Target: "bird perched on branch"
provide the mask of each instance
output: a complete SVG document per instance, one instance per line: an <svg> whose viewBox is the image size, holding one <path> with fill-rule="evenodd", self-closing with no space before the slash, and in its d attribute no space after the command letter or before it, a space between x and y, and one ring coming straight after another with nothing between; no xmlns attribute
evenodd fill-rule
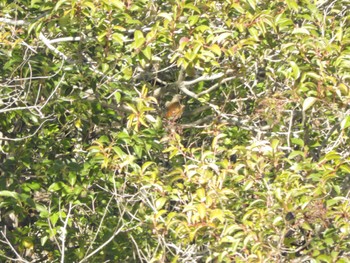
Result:
<svg viewBox="0 0 350 263"><path fill-rule="evenodd" d="M166 108L166 113L165 117L170 120L173 121L175 121L181 117L185 106L181 104L180 99L181 101L181 95L177 94L178 95L174 95L174 96L170 102L168 102L165 104Z"/></svg>

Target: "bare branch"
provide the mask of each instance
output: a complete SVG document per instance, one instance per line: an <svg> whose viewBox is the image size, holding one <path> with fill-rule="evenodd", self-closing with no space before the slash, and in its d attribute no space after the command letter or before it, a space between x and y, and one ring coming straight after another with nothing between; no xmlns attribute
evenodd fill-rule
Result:
<svg viewBox="0 0 350 263"><path fill-rule="evenodd" d="M37 51L33 49L35 48L32 47L24 41L22 41L21 44L25 46L33 52L33 53L37 54Z"/></svg>
<svg viewBox="0 0 350 263"><path fill-rule="evenodd" d="M56 48L52 45L51 44L49 40L50 39L48 39L43 35L44 34L40 32L39 37L40 40L52 51L63 59L69 62L70 63L74 63L74 61L68 57L63 53Z"/></svg>
<svg viewBox="0 0 350 263"><path fill-rule="evenodd" d="M208 89L203 91L196 95L200 97L201 96L207 94L220 87L220 85L225 83L233 79L234 79L238 78L235 75L234 77L230 77L226 78L215 84L211 87Z"/></svg>
<svg viewBox="0 0 350 263"><path fill-rule="evenodd" d="M38 110L39 108L39 107L35 105L36 106L26 106L20 107L10 108L0 109L0 113L11 112L9 111L24 110L34 109Z"/></svg>
<svg viewBox="0 0 350 263"><path fill-rule="evenodd" d="M72 202L70 202L69 205L68 211L64 223L63 227L61 229L62 233L60 238L62 243L61 248L62 246L61 255L61 263L64 263L65 255L65 244L66 240L67 228L68 222L71 214L72 206Z"/></svg>
<svg viewBox="0 0 350 263"><path fill-rule="evenodd" d="M28 23L23 20L16 20L4 18L0 18L0 23L3 23L17 26L20 25L27 25Z"/></svg>
<svg viewBox="0 0 350 263"><path fill-rule="evenodd" d="M65 76L65 73L64 73L58 83L55 88L44 103L40 108L40 110L44 108L50 100L52 97L56 92L58 88L63 80Z"/></svg>
<svg viewBox="0 0 350 263"><path fill-rule="evenodd" d="M7 238L3 231L1 231L1 233L5 240L7 245L10 247L13 252L17 257L18 258L14 261L19 261L27 263L28 263L30 262L26 260L20 256L20 255L12 245L8 239Z"/></svg>
<svg viewBox="0 0 350 263"><path fill-rule="evenodd" d="M59 38L48 40L47 43L52 44L62 42L68 42L79 41L83 38L79 37L61 37L63 38Z"/></svg>
<svg viewBox="0 0 350 263"><path fill-rule="evenodd" d="M62 253L62 249L59 242L56 237L56 235L53 235L52 239L53 239L57 246L60 252ZM51 218L47 218L47 220L50 231L53 231L52 223L50 219ZM49 208L49 212L51 215L51 200L50 203Z"/></svg>
<svg viewBox="0 0 350 263"><path fill-rule="evenodd" d="M287 136L287 144L290 149L290 138L292 130L293 120L294 116L294 112L295 111L291 110L291 114L289 124Z"/></svg>
<svg viewBox="0 0 350 263"><path fill-rule="evenodd" d="M0 82L0 87L14 87L18 86L16 84L11 86L10 84L14 82L22 82L28 80L45 79L49 79L54 77L58 75L58 73L62 70L64 62L62 60L62 62L59 69L52 75L44 76L32 76L29 78L13 78L15 79L7 80L5 83L7 84L1 84Z"/></svg>
<svg viewBox="0 0 350 263"><path fill-rule="evenodd" d="M193 92L186 88L186 84L185 86L184 82L180 82L179 84L178 82L178 87L182 92L191 97L195 99L199 99L198 98L197 94Z"/></svg>
<svg viewBox="0 0 350 263"><path fill-rule="evenodd" d="M215 80L220 78L224 76L226 74L224 73L216 73L218 74L208 75L203 75L201 76L196 79L189 81L183 81L183 85L185 86L189 86L193 85L202 81L206 81Z"/></svg>
<svg viewBox="0 0 350 263"><path fill-rule="evenodd" d="M89 247L86 251L85 256L87 256L92 247L92 246L94 243L100 231L106 215L108 211L109 207L110 204L113 199L113 195L108 202L105 209L104 213L101 220L100 221L99 225L95 233L95 235L91 242L90 241L90 245Z"/></svg>
<svg viewBox="0 0 350 263"><path fill-rule="evenodd" d="M89 258L96 254L97 253L110 243L123 229L124 224L122 224L122 226L116 229L110 238L108 239L101 245L83 259L80 261L78 262L80 263L84 262ZM118 226L122 219L122 214L117 224Z"/></svg>

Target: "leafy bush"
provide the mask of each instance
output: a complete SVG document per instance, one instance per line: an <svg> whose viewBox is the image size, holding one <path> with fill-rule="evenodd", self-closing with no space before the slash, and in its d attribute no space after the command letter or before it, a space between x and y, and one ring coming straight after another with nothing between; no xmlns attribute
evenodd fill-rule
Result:
<svg viewBox="0 0 350 263"><path fill-rule="evenodd" d="M193 1L62 1L0 1L0 73L0 186L0 256L7 262L105 262L348 262L350 225L349 102L350 34L348 1Z"/></svg>

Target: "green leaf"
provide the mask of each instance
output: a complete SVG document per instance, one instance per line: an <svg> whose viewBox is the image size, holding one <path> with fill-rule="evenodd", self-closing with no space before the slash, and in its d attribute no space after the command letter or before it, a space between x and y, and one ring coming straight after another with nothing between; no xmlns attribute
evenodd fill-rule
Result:
<svg viewBox="0 0 350 263"><path fill-rule="evenodd" d="M210 27L206 25L200 25L196 27L196 31L203 33L208 30L210 30Z"/></svg>
<svg viewBox="0 0 350 263"><path fill-rule="evenodd" d="M293 159L295 157L299 156L304 157L304 152L300 151L293 151L289 154L288 159Z"/></svg>
<svg viewBox="0 0 350 263"><path fill-rule="evenodd" d="M193 15L195 16L191 16L188 18L188 22L190 26L193 26L197 24L198 23L199 17L198 15Z"/></svg>
<svg viewBox="0 0 350 263"><path fill-rule="evenodd" d="M283 222L283 218L280 216L276 216L278 217L274 217L276 218L274 219L272 224L275 226L279 225L279 223Z"/></svg>
<svg viewBox="0 0 350 263"><path fill-rule="evenodd" d="M63 188L64 187L64 183L60 182L54 182L56 183L52 183L48 189L48 191L53 192L57 191Z"/></svg>
<svg viewBox="0 0 350 263"><path fill-rule="evenodd" d="M254 182L252 181L248 181L244 184L243 189L245 191L247 191L253 186Z"/></svg>
<svg viewBox="0 0 350 263"><path fill-rule="evenodd" d="M325 262L329 263L333 262L332 257L327 255L321 254L323 255L318 256L317 259L321 262Z"/></svg>
<svg viewBox="0 0 350 263"><path fill-rule="evenodd" d="M40 3L38 4L42 3L43 0L31 0L31 7L37 6L35 5L37 4Z"/></svg>
<svg viewBox="0 0 350 263"><path fill-rule="evenodd" d="M204 188L200 188L196 190L197 196L198 196L200 201L205 201L206 195L205 190Z"/></svg>
<svg viewBox="0 0 350 263"><path fill-rule="evenodd" d="M343 163L340 167L340 169L349 174L350 174L350 165L344 164Z"/></svg>
<svg viewBox="0 0 350 263"><path fill-rule="evenodd" d="M299 7L298 3L294 0L286 0L286 2L288 6L288 8L297 12L299 8Z"/></svg>
<svg viewBox="0 0 350 263"><path fill-rule="evenodd" d="M121 93L119 92L115 92L114 95L114 97L117 103L119 104L121 101Z"/></svg>
<svg viewBox="0 0 350 263"><path fill-rule="evenodd" d="M149 167L155 164L154 162L148 161L150 162L146 162L143 164L141 169L142 173L145 173L148 168Z"/></svg>
<svg viewBox="0 0 350 263"><path fill-rule="evenodd" d="M108 137L109 136L104 135L102 136L98 139L98 142L103 143L110 143L110 141Z"/></svg>
<svg viewBox="0 0 350 263"><path fill-rule="evenodd" d="M331 160L340 160L341 158L340 154L334 151L331 151L329 152L325 155L324 160L330 161Z"/></svg>
<svg viewBox="0 0 350 263"><path fill-rule="evenodd" d="M143 154L143 150L144 148L142 146L138 145L134 145L133 148L136 154L136 155L138 158L142 158Z"/></svg>
<svg viewBox="0 0 350 263"><path fill-rule="evenodd" d="M216 54L216 55L221 56L221 49L217 44L214 44L208 48Z"/></svg>
<svg viewBox="0 0 350 263"><path fill-rule="evenodd" d="M197 212L198 212L201 219L203 220L206 216L206 208L204 204L201 203L196 206Z"/></svg>
<svg viewBox="0 0 350 263"><path fill-rule="evenodd" d="M57 222L59 218L59 213L56 213L52 214L49 218L51 223L53 227L55 227Z"/></svg>
<svg viewBox="0 0 350 263"><path fill-rule="evenodd" d="M216 37L215 37L214 41L218 43L223 43L224 40L233 35L231 34L233 33L228 32L227 33L223 33Z"/></svg>
<svg viewBox="0 0 350 263"><path fill-rule="evenodd" d="M124 36L122 34L118 33L113 33L112 35L112 39L116 42L121 45L123 45L124 41L123 40Z"/></svg>
<svg viewBox="0 0 350 263"><path fill-rule="evenodd" d="M134 49L138 49L145 43L145 39L142 32L138 30L136 30L134 34L134 41L132 45L132 46Z"/></svg>
<svg viewBox="0 0 350 263"><path fill-rule="evenodd" d="M19 194L16 192L4 190L2 191L0 191L0 196L7 197L11 197L17 200L21 199L20 198Z"/></svg>
<svg viewBox="0 0 350 263"><path fill-rule="evenodd" d="M198 13L201 14L201 12L198 7L197 7L194 5L190 3L188 5L187 3L184 7L184 9L189 9L193 10Z"/></svg>
<svg viewBox="0 0 350 263"><path fill-rule="evenodd" d="M342 130L344 130L350 126L350 117L349 115L347 116L341 121L341 125L340 125Z"/></svg>
<svg viewBox="0 0 350 263"><path fill-rule="evenodd" d="M306 76L308 76L316 80L319 80L323 78L318 74L314 72L308 72L307 71Z"/></svg>
<svg viewBox="0 0 350 263"><path fill-rule="evenodd" d="M304 112L308 110L308 109L312 107L317 100L317 98L313 97L309 97L305 99L303 103L303 110Z"/></svg>
<svg viewBox="0 0 350 263"><path fill-rule="evenodd" d="M239 245L237 244L241 243L241 239L238 239L231 236L226 236L222 238L220 242L221 243L230 243L235 244Z"/></svg>
<svg viewBox="0 0 350 263"><path fill-rule="evenodd" d="M277 148L280 142L278 139L273 139L271 142L271 147L276 153L277 149Z"/></svg>
<svg viewBox="0 0 350 263"><path fill-rule="evenodd" d="M123 10L125 7L124 3L122 1L118 0L110 0L106 1L108 0L103 0L103 1L108 3L109 4L113 4L111 5L121 10Z"/></svg>
<svg viewBox="0 0 350 263"><path fill-rule="evenodd" d="M292 138L291 141L292 143L298 145L302 147L304 147L305 143L304 142L301 138Z"/></svg>
<svg viewBox="0 0 350 263"><path fill-rule="evenodd" d="M142 52L148 60L152 60L152 48L149 46L146 47L146 48L142 50Z"/></svg>
<svg viewBox="0 0 350 263"><path fill-rule="evenodd" d="M56 4L54 10L52 11L56 11L60 9L62 5L68 2L67 0L59 0Z"/></svg>
<svg viewBox="0 0 350 263"><path fill-rule="evenodd" d="M298 79L300 76L300 70L296 63L294 61L290 61L290 64L292 68L292 75L294 79Z"/></svg>
<svg viewBox="0 0 350 263"><path fill-rule="evenodd" d="M245 13L245 9L243 8L242 7L239 2L233 2L231 6L233 8L240 13L243 14Z"/></svg>
<svg viewBox="0 0 350 263"><path fill-rule="evenodd" d="M77 177L76 173L72 172L71 171L68 175L68 181L71 186L74 186L76 182L77 178Z"/></svg>
<svg viewBox="0 0 350 263"><path fill-rule="evenodd" d="M210 220L213 221L215 220L213 219L217 219L222 223L224 223L225 219L224 216L224 212L220 209L215 209L211 211L210 212Z"/></svg>
<svg viewBox="0 0 350 263"><path fill-rule="evenodd" d="M92 16L95 12L96 10L96 9L95 5L91 2L87 1L83 1L82 6L85 6L91 9Z"/></svg>
<svg viewBox="0 0 350 263"><path fill-rule="evenodd" d="M256 1L254 0L247 0L247 1L253 10L257 9L256 8Z"/></svg>
<svg viewBox="0 0 350 263"><path fill-rule="evenodd" d="M167 201L167 198L166 197L162 197L158 199L157 199L155 203L156 209L159 210L162 208L163 208L163 207Z"/></svg>
<svg viewBox="0 0 350 263"><path fill-rule="evenodd" d="M292 34L301 34L310 35L310 33L308 29L304 28L295 28L292 32Z"/></svg>
<svg viewBox="0 0 350 263"><path fill-rule="evenodd" d="M112 148L115 153L116 153L119 158L124 159L127 155L119 146L116 146L112 147Z"/></svg>
<svg viewBox="0 0 350 263"><path fill-rule="evenodd" d="M164 209L163 210L159 210L155 215L155 219L157 220L164 215L168 213L168 211Z"/></svg>
<svg viewBox="0 0 350 263"><path fill-rule="evenodd" d="M172 15L168 13L159 13L158 16L161 17L162 17L168 20L168 21L172 21L173 19Z"/></svg>

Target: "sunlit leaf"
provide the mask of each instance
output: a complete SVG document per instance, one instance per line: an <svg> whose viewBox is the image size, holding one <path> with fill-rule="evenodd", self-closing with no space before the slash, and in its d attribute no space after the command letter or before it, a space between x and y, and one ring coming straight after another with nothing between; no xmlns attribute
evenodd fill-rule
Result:
<svg viewBox="0 0 350 263"><path fill-rule="evenodd" d="M307 111L308 109L312 107L317 100L317 98L313 97L309 97L305 99L303 103L303 111Z"/></svg>
<svg viewBox="0 0 350 263"><path fill-rule="evenodd" d="M162 197L158 199L157 198L155 205L156 205L156 209L159 210L164 206L167 201L167 198L163 197Z"/></svg>
<svg viewBox="0 0 350 263"><path fill-rule="evenodd" d="M206 208L204 204L201 203L197 205L196 208L199 215L202 220L206 217Z"/></svg>
<svg viewBox="0 0 350 263"><path fill-rule="evenodd" d="M341 125L340 125L342 130L343 130L349 127L350 125L350 117L349 115L347 116L341 121Z"/></svg>
<svg viewBox="0 0 350 263"><path fill-rule="evenodd" d="M6 190L2 190L4 191L0 191L0 196L7 197L11 197L17 200L19 200L19 194L15 192Z"/></svg>

